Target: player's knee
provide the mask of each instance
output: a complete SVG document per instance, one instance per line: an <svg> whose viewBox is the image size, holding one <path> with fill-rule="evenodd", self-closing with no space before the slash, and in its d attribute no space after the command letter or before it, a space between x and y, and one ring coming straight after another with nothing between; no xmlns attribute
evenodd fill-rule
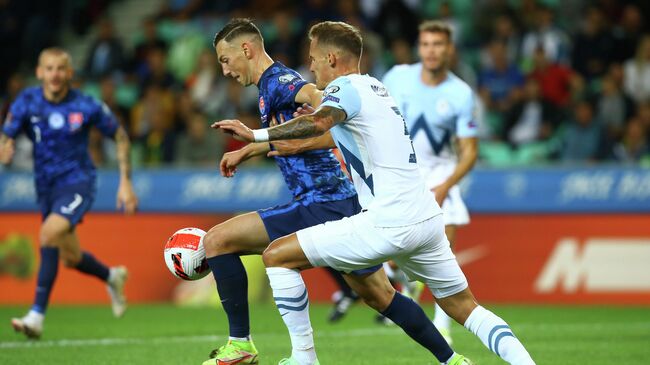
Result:
<svg viewBox="0 0 650 365"><path fill-rule="evenodd" d="M39 239L42 247L59 247L61 239L63 235L62 233L44 226L41 229L39 233Z"/></svg>
<svg viewBox="0 0 650 365"><path fill-rule="evenodd" d="M233 244L229 238L229 230L225 228L221 225L217 225L208 231L204 237L203 242L207 257L237 252L238 248Z"/></svg>
<svg viewBox="0 0 650 365"><path fill-rule="evenodd" d="M395 294L395 291L393 287L386 287L382 286L380 287L374 287L362 294L362 298L366 304L378 312L382 312L387 309L392 301Z"/></svg>
<svg viewBox="0 0 650 365"><path fill-rule="evenodd" d="M280 245L271 243L273 244L268 246L266 250L263 252L262 257L265 267L284 267L285 261L283 258L282 249Z"/></svg>

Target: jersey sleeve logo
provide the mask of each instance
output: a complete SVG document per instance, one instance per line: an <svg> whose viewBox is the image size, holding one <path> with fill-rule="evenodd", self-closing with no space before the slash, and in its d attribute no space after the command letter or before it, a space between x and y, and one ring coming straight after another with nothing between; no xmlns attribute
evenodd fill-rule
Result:
<svg viewBox="0 0 650 365"><path fill-rule="evenodd" d="M61 129L65 124L65 119L61 113L55 112L49 115L48 122L50 128L55 129Z"/></svg>
<svg viewBox="0 0 650 365"><path fill-rule="evenodd" d="M289 83L293 81L297 78L295 75L291 74L286 74L279 77L278 80L280 83L285 84Z"/></svg>
<svg viewBox="0 0 650 365"><path fill-rule="evenodd" d="M324 91L323 96L323 97L327 97L329 95L338 92L340 89L340 87L335 85L327 87Z"/></svg>
<svg viewBox="0 0 650 365"><path fill-rule="evenodd" d="M265 102L263 96L260 96L259 101L259 109L261 114L265 114Z"/></svg>

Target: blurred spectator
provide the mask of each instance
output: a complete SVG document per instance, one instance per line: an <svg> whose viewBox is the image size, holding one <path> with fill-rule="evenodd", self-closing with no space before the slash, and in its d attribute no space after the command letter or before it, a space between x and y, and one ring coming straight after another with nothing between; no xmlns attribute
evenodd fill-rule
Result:
<svg viewBox="0 0 650 365"><path fill-rule="evenodd" d="M536 13L536 27L524 35L522 46L522 56L528 60L533 59L538 48L542 47L549 60L553 63L569 64L569 40L565 32L558 28L554 23L554 15L551 8L544 6L540 6Z"/></svg>
<svg viewBox="0 0 650 365"><path fill-rule="evenodd" d="M265 41L269 45L268 49L269 53L274 60L279 61L290 67L295 67L298 63L298 58L299 48L295 45L299 44L299 40L301 36L296 33L292 25L292 19L291 14L287 11L279 11L272 15L271 25L272 33Z"/></svg>
<svg viewBox="0 0 650 365"><path fill-rule="evenodd" d="M504 16L510 19L522 19L522 17L518 16L514 9L510 4L508 0L486 0L482 1L477 1L474 7L475 11L473 15L475 33L476 33L480 41L484 43L493 40L494 20L503 16Z"/></svg>
<svg viewBox="0 0 650 365"><path fill-rule="evenodd" d="M629 120L625 128L625 132L621 141L615 145L612 151L612 157L617 161L629 163L637 163L642 159L650 154L650 146L646 134L646 130L643 124L639 118L636 117Z"/></svg>
<svg viewBox="0 0 650 365"><path fill-rule="evenodd" d="M442 1L439 6L437 18L451 28L452 40L455 45L462 44L464 36L462 26L459 20L455 17L453 13L450 5L448 1Z"/></svg>
<svg viewBox="0 0 650 365"><path fill-rule="evenodd" d="M11 169L27 171L31 171L33 167L33 145L26 134L22 133L15 139L15 154L9 166ZM14 73L10 75L7 84L5 93L6 97L1 105L0 112L0 126L4 123L11 104L26 85L23 76L19 73ZM2 166L0 166L0 171L2 170Z"/></svg>
<svg viewBox="0 0 650 365"><path fill-rule="evenodd" d="M587 9L585 19L582 28L575 38L572 54L572 64L574 69L589 81L595 78L602 76L606 71L608 66L611 61L615 44L612 36L607 27L606 21L601 9L596 6L591 6Z"/></svg>
<svg viewBox="0 0 650 365"><path fill-rule="evenodd" d="M644 20L641 12L637 5L629 4L624 7L623 12L619 26L614 28L613 33L615 41L614 60L618 62L622 62L631 58L633 58L643 31L643 24Z"/></svg>
<svg viewBox="0 0 650 365"><path fill-rule="evenodd" d="M598 122L595 118L592 104L586 100L580 100L575 104L572 117L566 126L563 136L563 147L560 153L562 161L570 163L593 162L601 154L602 146L602 131Z"/></svg>
<svg viewBox="0 0 650 365"><path fill-rule="evenodd" d="M210 129L209 122L203 115L196 113L188 121L185 131L179 135L176 141L175 156L174 162L181 165L189 165L215 168L224 152L224 140L223 133L219 131Z"/></svg>
<svg viewBox="0 0 650 365"><path fill-rule="evenodd" d="M482 70L479 74L479 82L480 94L484 101L488 109L502 112L511 108L519 99L521 95L521 88L524 83L524 77L516 65L508 62L507 49L505 44L499 40L494 40L489 45L490 62L492 66Z"/></svg>
<svg viewBox="0 0 650 365"><path fill-rule="evenodd" d="M214 115L219 108L219 104L225 93L224 78L219 78L219 71L217 58L213 49L206 48L199 57L195 71L186 81L186 88L188 89L192 102L196 104L203 112Z"/></svg>
<svg viewBox="0 0 650 365"><path fill-rule="evenodd" d="M163 88L170 89L176 86L176 81L172 74L166 69L166 53L163 49L155 48L148 53L147 64L144 75L141 80L140 87L141 92L145 90L148 86L153 85Z"/></svg>
<svg viewBox="0 0 650 365"><path fill-rule="evenodd" d="M202 7L204 0L167 0L164 4L158 15L159 18L169 18L177 20L188 20Z"/></svg>
<svg viewBox="0 0 650 365"><path fill-rule="evenodd" d="M626 119L630 117L634 111L634 104L632 100L623 93L619 83L617 83L612 71L602 79L601 86L601 93L597 103L597 118L602 122L608 136L612 140L618 140L622 133L624 125Z"/></svg>
<svg viewBox="0 0 650 365"><path fill-rule="evenodd" d="M539 85L535 79L528 79L525 84L523 94L523 99L512 107L505 115L505 123L502 135L502 139L509 142L512 146L517 146L549 138L554 131L558 116L556 108L550 103L542 99Z"/></svg>
<svg viewBox="0 0 650 365"><path fill-rule="evenodd" d="M131 112L131 135L136 139L146 139L146 136L152 132L155 123L159 131L172 129L175 112L175 106L174 95L169 91L155 84L151 84L145 90L143 97L133 108Z"/></svg>
<svg viewBox="0 0 650 365"><path fill-rule="evenodd" d="M303 30L301 33L305 34L309 27L315 23L325 19L330 20L338 20L331 1L325 0L306 0L301 3L300 10L300 18Z"/></svg>
<svg viewBox="0 0 650 365"><path fill-rule="evenodd" d="M123 46L120 40L114 36L114 25L108 18L103 18L98 25L99 32L97 40L94 41L86 58L86 63L84 69L85 76L95 80L121 70L124 64L124 55Z"/></svg>
<svg viewBox="0 0 650 365"><path fill-rule="evenodd" d="M637 102L642 102L650 99L650 33L641 39L638 45L635 57L626 61L624 65L624 88L626 92L630 97Z"/></svg>
<svg viewBox="0 0 650 365"><path fill-rule="evenodd" d="M508 15L500 15L493 21L492 40L499 40L505 44L507 51L507 59L509 63L516 63L518 60L520 52L520 48L521 38L513 21ZM492 67L492 58L485 48L480 53L482 67Z"/></svg>
<svg viewBox="0 0 650 365"><path fill-rule="evenodd" d="M158 35L157 27L155 19L150 17L145 19L142 24L142 38L136 42L131 63L132 70L141 75L145 75L147 68L147 63L150 53L155 49L162 50L163 54L167 50L168 46L166 42L161 38Z"/></svg>
<svg viewBox="0 0 650 365"><path fill-rule="evenodd" d="M390 47L390 52L392 56L393 60L392 64L410 64L414 62L413 57L413 52L411 44L406 40L402 38L397 38L392 41Z"/></svg>
<svg viewBox="0 0 650 365"><path fill-rule="evenodd" d="M418 37L418 25L420 21L418 17L412 9L407 6L404 2L397 0L388 0L383 3L378 16L373 26L373 30L381 36L384 44L390 44L391 40L398 38L402 38L414 40Z"/></svg>
<svg viewBox="0 0 650 365"><path fill-rule="evenodd" d="M636 115L642 123L647 134L647 139L650 140L650 100L637 105L637 111Z"/></svg>
<svg viewBox="0 0 650 365"><path fill-rule="evenodd" d="M159 166L165 163L169 163L173 161L174 151L174 135L169 125L167 116L162 109L156 108L148 115L150 128L149 133L145 136L136 142L136 148L140 151L141 161L145 166Z"/></svg>
<svg viewBox="0 0 650 365"><path fill-rule="evenodd" d="M581 78L568 67L553 61L547 57L543 47L538 47L535 51L533 61L533 69L529 76L537 81L540 86L543 99L549 101L559 107L567 106L571 101L572 93L581 91L582 83Z"/></svg>

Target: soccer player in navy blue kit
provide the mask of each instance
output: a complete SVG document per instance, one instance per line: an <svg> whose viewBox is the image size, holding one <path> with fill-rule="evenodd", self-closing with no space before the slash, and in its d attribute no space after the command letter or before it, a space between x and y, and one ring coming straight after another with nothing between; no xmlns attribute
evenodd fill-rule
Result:
<svg viewBox="0 0 650 365"><path fill-rule="evenodd" d="M350 216L361 211L353 185L344 174L330 148L332 144L331 135L324 136L303 142L316 150L289 156L274 151L282 142L250 144L240 150L225 154L221 162L221 174L227 177L233 176L239 164L252 156L266 154L273 155L294 198L290 203L237 216L212 228L203 239L209 266L213 273L221 300L229 321L230 338L227 344L215 350L203 365L259 364L258 353L250 337L249 309L247 299L247 275L239 256L243 254L261 254L271 241L307 227ZM257 27L249 19L233 19L216 35L213 43L224 74L235 79L244 86L256 85L259 89L259 106L262 125L266 128L274 120L290 119L297 107L304 103L319 104L322 95L313 84L308 83L297 73L278 62L274 62L264 50L263 39ZM384 314L401 327L413 338L432 352L450 357L453 352L418 305L394 291L382 269L378 266L345 274L347 282L371 307L386 311L394 296L399 304ZM309 301L305 290L293 297L275 297L278 308L285 312L283 318L291 336L292 352L290 357L279 362L283 365L318 365L309 316ZM298 274L299 283L288 282L282 283L291 287L305 286Z"/></svg>
<svg viewBox="0 0 650 365"><path fill-rule="evenodd" d="M25 317L12 319L11 324L16 331L24 333L28 338L39 338L43 330L43 324L50 294L57 275L59 259L66 266L96 277L105 282L111 298L113 314L117 317L121 317L126 309L124 286L128 271L123 267L107 267L88 252L81 250L75 228L92 205L96 190L96 172L88 151L88 136L91 125L97 127L104 135L115 139L120 172L120 182L117 195L117 206L129 214L135 211L138 203L130 178L129 152L130 144L126 132L119 124L106 105L70 87L73 74L70 55L62 49L49 48L40 53L36 74L42 85L24 90L11 105L0 139L0 163L8 164L14 155L14 139L21 132L25 133L33 143L36 189L43 220L40 231L41 257L34 303Z"/></svg>

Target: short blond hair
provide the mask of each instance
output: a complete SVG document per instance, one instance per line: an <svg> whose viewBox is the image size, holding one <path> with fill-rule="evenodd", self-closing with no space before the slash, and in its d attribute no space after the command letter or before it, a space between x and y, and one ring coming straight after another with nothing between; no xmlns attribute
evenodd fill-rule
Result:
<svg viewBox="0 0 650 365"><path fill-rule="evenodd" d="M362 54L363 44L363 40L359 30L355 27L346 23L342 22L325 21L325 22L318 23L311 27L309 34L310 40L318 39L317 40L319 44L333 46L347 52L356 57L360 58Z"/></svg>
<svg viewBox="0 0 650 365"><path fill-rule="evenodd" d="M71 67L72 63L72 60L70 54L65 50L61 48L57 47L50 47L42 50L39 55L38 60L38 62L39 66L42 62L42 61L45 56L52 56L65 57L67 62Z"/></svg>
<svg viewBox="0 0 650 365"><path fill-rule="evenodd" d="M452 37L452 30L449 25L441 21L433 20L427 20L420 24L419 28L419 32L442 33L446 35L450 41Z"/></svg>

